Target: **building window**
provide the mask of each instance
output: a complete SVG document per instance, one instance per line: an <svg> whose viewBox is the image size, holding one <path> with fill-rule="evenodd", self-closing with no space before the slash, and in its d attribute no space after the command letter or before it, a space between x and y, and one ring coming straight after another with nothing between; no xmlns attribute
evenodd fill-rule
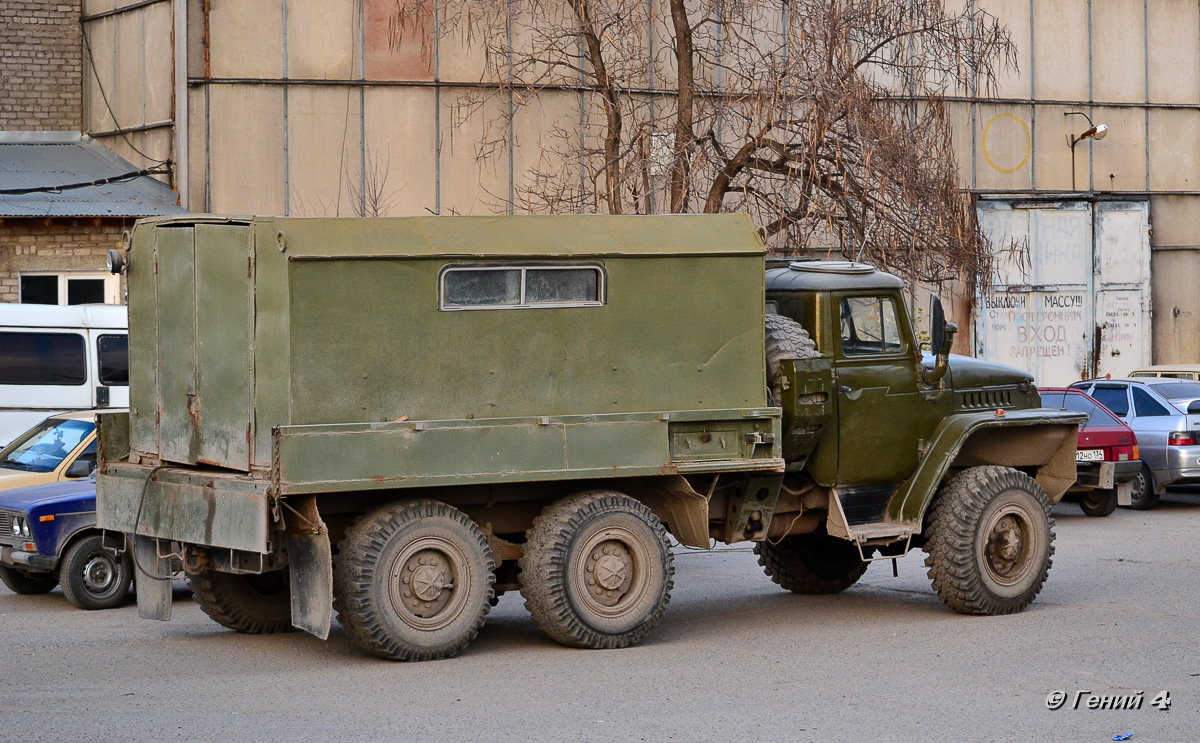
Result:
<svg viewBox="0 0 1200 743"><path fill-rule="evenodd" d="M27 304L75 305L81 304L120 303L120 292L119 277L101 272L89 272L68 271L64 272L30 272L20 274L20 302Z"/></svg>
<svg viewBox="0 0 1200 743"><path fill-rule="evenodd" d="M448 267L442 271L439 308L445 310L599 306L605 303L605 286L603 270L598 266L565 265L561 266L460 266Z"/></svg>

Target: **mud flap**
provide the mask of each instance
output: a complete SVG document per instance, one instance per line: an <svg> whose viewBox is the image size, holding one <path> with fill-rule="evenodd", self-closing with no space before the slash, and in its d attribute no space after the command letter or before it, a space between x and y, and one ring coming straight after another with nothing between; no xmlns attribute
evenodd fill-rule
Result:
<svg viewBox="0 0 1200 743"><path fill-rule="evenodd" d="M170 621L172 608L172 582L171 557L159 557L158 539L139 535L133 537L133 560L135 567L136 594L139 617L164 621Z"/></svg>
<svg viewBox="0 0 1200 743"><path fill-rule="evenodd" d="M1132 506L1132 495L1133 481L1127 481L1116 484L1118 506Z"/></svg>
<svg viewBox="0 0 1200 743"><path fill-rule="evenodd" d="M293 626L324 640L328 638L332 619L333 586L331 545L328 533L287 533L287 542L290 571L291 614Z"/></svg>

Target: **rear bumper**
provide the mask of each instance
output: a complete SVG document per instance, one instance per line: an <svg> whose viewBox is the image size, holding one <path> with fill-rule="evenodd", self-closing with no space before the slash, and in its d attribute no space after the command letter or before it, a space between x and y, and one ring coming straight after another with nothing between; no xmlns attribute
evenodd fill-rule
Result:
<svg viewBox="0 0 1200 743"><path fill-rule="evenodd" d="M1200 446L1167 446L1166 451L1166 466L1164 470L1155 471L1155 477L1159 485L1195 480L1200 482Z"/></svg>
<svg viewBox="0 0 1200 743"><path fill-rule="evenodd" d="M248 476L170 467L159 470L147 484L153 467L123 463L109 463L97 481L97 525L103 529L182 543L260 553L269 553L270 509L267 496L268 482Z"/></svg>
<svg viewBox="0 0 1200 743"><path fill-rule="evenodd" d="M1071 490L1092 489L1096 488L1110 489L1122 482L1133 480L1141 469L1141 460L1130 460L1126 461L1083 463L1078 464L1078 480Z"/></svg>

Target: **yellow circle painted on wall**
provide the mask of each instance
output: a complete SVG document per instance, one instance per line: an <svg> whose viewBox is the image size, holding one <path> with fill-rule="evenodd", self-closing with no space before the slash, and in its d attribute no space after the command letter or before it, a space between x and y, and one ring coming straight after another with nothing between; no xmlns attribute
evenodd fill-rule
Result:
<svg viewBox="0 0 1200 743"><path fill-rule="evenodd" d="M989 120L983 132L982 147L984 156L988 164L997 172L1006 174L1015 172L1025 166L1029 159L1031 151L1031 139L1028 127L1020 117L1010 113L1002 113L994 116ZM988 137L992 126L1003 119L1014 121L1019 127L1019 132L1009 125L1005 127L1002 123L999 130L1019 140L1022 132L1024 136L1024 154L1018 164L1010 168L1003 167L994 161L988 149Z"/></svg>

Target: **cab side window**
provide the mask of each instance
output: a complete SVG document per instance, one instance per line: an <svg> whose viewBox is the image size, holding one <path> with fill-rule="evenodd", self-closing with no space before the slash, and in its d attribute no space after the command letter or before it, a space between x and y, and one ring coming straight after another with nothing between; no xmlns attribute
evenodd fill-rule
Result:
<svg viewBox="0 0 1200 743"><path fill-rule="evenodd" d="M1114 386L1097 386L1090 395L1115 414L1121 417L1128 416L1130 408L1128 394L1124 387Z"/></svg>
<svg viewBox="0 0 1200 743"><path fill-rule="evenodd" d="M1167 416L1171 414L1168 410L1156 401L1144 390L1133 386L1132 391L1136 417Z"/></svg>
<svg viewBox="0 0 1200 743"><path fill-rule="evenodd" d="M842 299L840 315L842 352L847 356L870 355L900 352L904 347L900 334L895 305L891 297L849 297Z"/></svg>

